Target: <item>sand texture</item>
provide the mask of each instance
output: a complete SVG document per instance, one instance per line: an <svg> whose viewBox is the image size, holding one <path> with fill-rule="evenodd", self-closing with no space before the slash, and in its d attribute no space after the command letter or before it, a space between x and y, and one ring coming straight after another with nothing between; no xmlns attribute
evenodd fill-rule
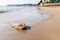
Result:
<svg viewBox="0 0 60 40"><path fill-rule="evenodd" d="M32 7L22 7L22 8L20 8L20 10L14 11L13 12L6 12L6 13L2 13L2 14L0 14L0 40L40 40L42 36L41 33L44 34L43 32L44 29L43 29L44 27L42 27L42 25L40 25L40 23L44 22L46 20L51 17L50 14L44 14L43 15L38 10L37 8L32 6ZM14 28L11 28L11 26L10 25L11 23L26 23L28 26L32 26L30 27L31 29L30 30L19 30L19 29L14 29ZM39 24L38 26L37 24ZM43 10L45 10L43 9ZM42 28L41 28L42 27ZM46 29L47 30L47 29ZM45 31L44 32L45 32Z"/></svg>

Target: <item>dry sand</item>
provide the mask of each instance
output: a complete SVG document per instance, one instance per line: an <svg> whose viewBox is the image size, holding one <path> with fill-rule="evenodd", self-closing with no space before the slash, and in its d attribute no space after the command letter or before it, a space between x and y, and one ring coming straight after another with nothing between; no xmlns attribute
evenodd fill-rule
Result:
<svg viewBox="0 0 60 40"><path fill-rule="evenodd" d="M60 17L60 8L58 7L40 7L40 13L45 14L43 13L50 14L52 15L50 19L49 17L49 19L44 21L40 23L35 25L35 26L30 29L32 30L26 31L20 31L20 34L19 32L15 30L12 34L10 33L12 29L13 32L12 28L10 31L7 32L11 34L9 35L3 35L7 37L3 37L3 39L1 40L60 40L60 19L59 21ZM3 33L4 33L4 32L3 31ZM5 34L6 34L6 33L5 32Z"/></svg>
<svg viewBox="0 0 60 40"><path fill-rule="evenodd" d="M47 13L52 15L51 18L43 22L36 25L35 24L34 30L35 32L33 36L34 36L32 39L34 40L35 37L35 39L36 40L60 40L60 8L58 7L42 7L41 6L40 11L42 14Z"/></svg>

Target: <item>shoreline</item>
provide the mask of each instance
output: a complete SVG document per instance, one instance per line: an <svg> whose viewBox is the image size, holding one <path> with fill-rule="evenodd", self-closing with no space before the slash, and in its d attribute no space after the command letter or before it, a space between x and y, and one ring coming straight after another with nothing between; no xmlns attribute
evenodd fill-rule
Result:
<svg viewBox="0 0 60 40"><path fill-rule="evenodd" d="M40 7L40 13L45 14L46 13L51 15L53 16L49 19L41 23L37 24L34 26L34 30L36 35L35 34L36 38L35 40L38 40L36 39L41 40L59 40L60 38L60 10L59 12L60 8L56 6L56 7L51 8L53 7ZM33 30L33 29L32 28L32 30ZM33 38L34 38L34 37L33 36Z"/></svg>
<svg viewBox="0 0 60 40"><path fill-rule="evenodd" d="M33 27L31 27L31 30L19 31L19 30L15 30L15 29L10 28L10 26L8 27L8 26L5 26L5 27L1 28L2 31L0 31L1 33L0 33L1 36L0 36L1 40L59 40L60 39L60 8L58 7L55 8L55 7L39 7L41 9L39 10L41 14L43 15L43 14L50 14L51 16L51 17L45 20L44 20L41 22L35 25ZM36 16L33 16L36 17ZM35 12L34 13L35 14ZM11 23L11 21L10 22ZM2 34L4 34L2 35ZM15 14L15 13L14 14ZM13 18L14 18L14 17ZM36 18L35 18L36 19ZM20 20L19 21L20 21ZM0 26L1 26L1 25ZM7 28L6 27L7 27ZM2 29L3 29L3 30ZM4 35L4 36L3 36Z"/></svg>

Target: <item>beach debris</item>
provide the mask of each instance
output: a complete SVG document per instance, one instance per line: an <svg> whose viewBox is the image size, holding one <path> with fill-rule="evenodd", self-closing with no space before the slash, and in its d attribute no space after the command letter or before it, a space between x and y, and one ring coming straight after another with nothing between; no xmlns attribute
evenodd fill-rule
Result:
<svg viewBox="0 0 60 40"><path fill-rule="evenodd" d="M25 23L17 24L18 23L13 23L11 24L12 28L23 30L22 29L26 28L26 27Z"/></svg>

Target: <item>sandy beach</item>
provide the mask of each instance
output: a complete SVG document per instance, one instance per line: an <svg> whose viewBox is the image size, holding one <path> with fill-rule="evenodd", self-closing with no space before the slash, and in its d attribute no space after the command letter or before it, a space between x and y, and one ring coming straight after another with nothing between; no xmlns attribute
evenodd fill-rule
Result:
<svg viewBox="0 0 60 40"><path fill-rule="evenodd" d="M41 9L37 9L40 11L41 15L46 14L50 14L52 16L46 20L41 22L37 24L30 28L32 29L30 30L26 31L28 30L22 31L16 30L8 27L2 30L2 31L0 29L0 32L3 32L1 33L0 34L1 38L0 40L60 40L60 19L59 21L60 17L60 8L58 7L38 7ZM4 31L5 29L5 33ZM7 31L7 29L8 29L8 30ZM7 35L6 36L6 34L7 34ZM2 35L3 35L3 36L2 37Z"/></svg>
<svg viewBox="0 0 60 40"><path fill-rule="evenodd" d="M50 14L43 14L42 16L38 9L34 6L23 6L18 10L13 11L0 14L0 40L29 40L30 39L31 40L32 39L31 36L33 37L31 33L35 33L34 32L32 29L34 25L42 22L48 19L49 17L50 19ZM22 30L11 28L11 24L13 23L18 23L16 24L24 23L28 26L30 27L28 28L26 28L30 30ZM8 6L8 8L9 8L9 7ZM17 8L18 8L18 7L17 6Z"/></svg>
<svg viewBox="0 0 60 40"><path fill-rule="evenodd" d="M35 24L34 30L35 32L33 36L35 36L31 39L35 40L60 40L60 10L59 12L60 8L58 7L40 7L40 12L43 14L47 13L52 15L51 18L43 22L36 25ZM34 39L34 38L35 38L36 39Z"/></svg>

